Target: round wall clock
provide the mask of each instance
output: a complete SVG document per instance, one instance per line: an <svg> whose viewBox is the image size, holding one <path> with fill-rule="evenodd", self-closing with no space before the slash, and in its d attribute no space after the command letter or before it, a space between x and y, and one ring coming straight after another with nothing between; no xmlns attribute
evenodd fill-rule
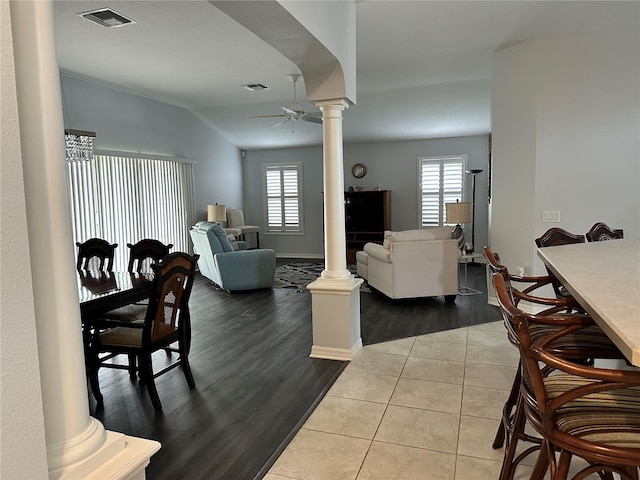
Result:
<svg viewBox="0 0 640 480"><path fill-rule="evenodd" d="M352 170L352 175L357 178L361 178L365 176L367 170L365 165L361 163L358 163L353 165Z"/></svg>

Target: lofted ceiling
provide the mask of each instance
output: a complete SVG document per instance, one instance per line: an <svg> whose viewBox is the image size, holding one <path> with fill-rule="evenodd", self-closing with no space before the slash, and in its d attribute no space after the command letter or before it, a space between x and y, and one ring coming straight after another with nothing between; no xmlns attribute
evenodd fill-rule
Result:
<svg viewBox="0 0 640 480"><path fill-rule="evenodd" d="M536 37L607 28L638 26L640 15L640 1L444 1L360 0L356 2L357 104L344 111L344 142L448 137L489 133L490 126L491 66L493 52L506 45ZM322 144L322 125L298 121L292 134L290 123L273 128L280 119L248 117L282 113L280 106L293 103L293 87L288 75L300 72L296 65L205 0L170 1L54 0L55 35L59 66L62 72L190 110L241 149L275 148ZM80 17L78 13L108 7L137 23L123 27L103 28ZM306 103L310 112L318 109L305 101L303 80L297 83L298 103ZM269 90L249 92L241 86L252 82L267 85Z"/></svg>

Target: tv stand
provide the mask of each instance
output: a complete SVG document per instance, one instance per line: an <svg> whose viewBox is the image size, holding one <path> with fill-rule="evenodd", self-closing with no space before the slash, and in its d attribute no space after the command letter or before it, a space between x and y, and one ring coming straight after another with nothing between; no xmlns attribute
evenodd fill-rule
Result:
<svg viewBox="0 0 640 480"><path fill-rule="evenodd" d="M391 190L373 190L371 191L363 191L345 192L345 217L347 264L356 264L356 252L362 250L366 243L371 242L382 244L384 239L384 230L390 230L391 203Z"/></svg>

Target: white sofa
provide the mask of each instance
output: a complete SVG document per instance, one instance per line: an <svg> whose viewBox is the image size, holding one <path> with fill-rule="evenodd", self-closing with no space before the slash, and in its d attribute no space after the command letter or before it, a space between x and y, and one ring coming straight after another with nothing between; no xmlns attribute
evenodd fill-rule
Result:
<svg viewBox="0 0 640 480"><path fill-rule="evenodd" d="M399 232L385 232L384 244L367 243L364 247L364 254L357 252L357 270L359 275L366 279L369 285L392 299L427 297L443 295L448 302L454 302L458 291L458 260L460 253L456 240L451 239L451 227L437 227L428 229L410 230Z"/></svg>

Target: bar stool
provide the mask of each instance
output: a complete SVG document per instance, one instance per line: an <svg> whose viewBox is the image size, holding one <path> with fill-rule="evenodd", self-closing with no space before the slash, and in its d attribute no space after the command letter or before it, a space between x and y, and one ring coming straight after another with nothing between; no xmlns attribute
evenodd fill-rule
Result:
<svg viewBox="0 0 640 480"><path fill-rule="evenodd" d="M573 343L565 337L573 336L591 327L590 323L574 316L562 318L563 324L554 334L536 338L532 328L532 316L515 307L508 283L501 273L494 273L492 279L505 326L520 350L523 374L520 386L520 396L515 414L516 424L524 426L525 418L541 436L542 450L530 479L542 479L548 466L553 480L566 480L573 455L582 457L587 463L573 478L582 479L595 472L602 478L611 479L614 472L624 480L637 480L640 463L640 371L597 368L572 361L555 353L557 343Z"/></svg>
<svg viewBox="0 0 640 480"><path fill-rule="evenodd" d="M524 277L510 274L505 266L500 264L499 257L489 247L485 247L485 255L491 272L502 277L514 306L518 306L523 300L532 309L542 310L534 314L524 314L530 323L531 335L537 340L554 337L561 329L571 325L580 327L579 331L571 333L551 342L549 347L556 355L583 363L592 363L594 358L610 358L619 359L624 357L589 316L588 317L573 298L550 298L533 295L534 290L553 283L554 278L549 276ZM525 417L521 407L522 399L520 392L522 376L522 364L519 364L510 394L503 408L503 416L494 440L493 448L500 448L506 442L502 469L500 476L501 480L512 479L518 464L527 456L540 448L541 440L525 433ZM534 444L516 457L516 449L520 441L526 441ZM507 328L508 337L513 346L518 346L518 338ZM518 290L513 284L526 284L525 288Z"/></svg>

